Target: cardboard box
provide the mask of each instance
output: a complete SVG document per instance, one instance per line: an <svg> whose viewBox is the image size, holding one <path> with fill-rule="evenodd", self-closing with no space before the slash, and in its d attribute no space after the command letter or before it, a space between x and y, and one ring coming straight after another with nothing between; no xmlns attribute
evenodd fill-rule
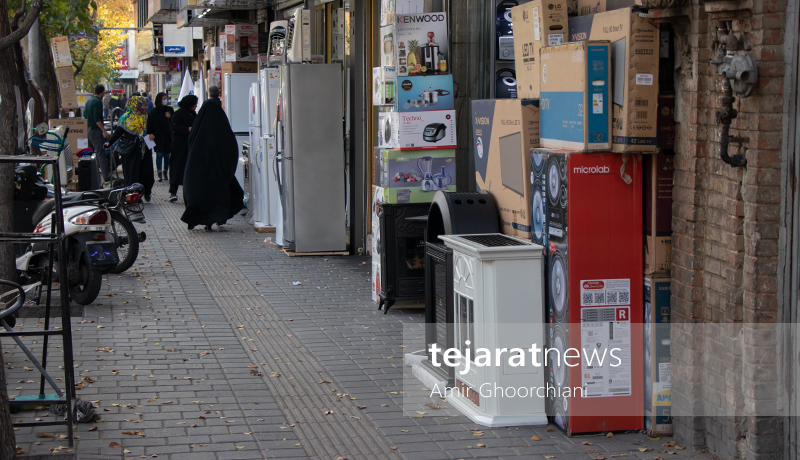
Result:
<svg viewBox="0 0 800 460"><path fill-rule="evenodd" d="M373 105L379 106L384 105L393 105L395 98L395 77L396 73L394 67L388 67L383 66L373 68Z"/></svg>
<svg viewBox="0 0 800 460"><path fill-rule="evenodd" d="M61 36L51 38L51 49L56 67L72 67L72 61L69 44L68 37Z"/></svg>
<svg viewBox="0 0 800 460"><path fill-rule="evenodd" d="M48 120L49 129L53 129L58 126L68 126L69 130L67 137L71 152L74 153L84 148L91 148L88 139L88 127L87 120L82 118L63 118L59 119L52 119Z"/></svg>
<svg viewBox="0 0 800 460"><path fill-rule="evenodd" d="M394 35L395 33L397 76L448 74L449 53L447 13L424 13L412 15L395 15Z"/></svg>
<svg viewBox="0 0 800 460"><path fill-rule="evenodd" d="M675 95L659 95L658 100L657 133L657 142L658 148L661 152L674 150L675 142L675 135L676 125L674 116L675 108Z"/></svg>
<svg viewBox="0 0 800 460"><path fill-rule="evenodd" d="M255 73L257 66L255 62L229 62L227 61L222 64L222 73Z"/></svg>
<svg viewBox="0 0 800 460"><path fill-rule="evenodd" d="M611 147L611 78L610 59L611 51L608 41L587 41L546 47L540 50L542 76L541 85L541 147L560 148L579 152L600 151L609 151Z"/></svg>
<svg viewBox="0 0 800 460"><path fill-rule="evenodd" d="M440 190L450 192L456 192L456 158L455 149L442 149L407 151L382 149L380 159L380 185L384 191L384 202L392 204L427 203L432 201L436 192Z"/></svg>
<svg viewBox="0 0 800 460"><path fill-rule="evenodd" d="M383 26L394 24L395 15L410 14L425 13L434 12L433 4L433 0L381 0L380 25Z"/></svg>
<svg viewBox="0 0 800 460"><path fill-rule="evenodd" d="M611 42L612 55L613 97L609 104L613 109L612 151L617 152L654 152L656 148L656 125L658 94L659 56L659 30L654 21L648 17L647 10L639 7L631 7L592 15L569 18L570 41L593 40L606 40Z"/></svg>
<svg viewBox="0 0 800 460"><path fill-rule="evenodd" d="M539 100L500 99L498 100L477 100L472 102L472 119L477 190L488 190L493 196L499 209L503 233L524 239L531 239L530 149L539 146Z"/></svg>
<svg viewBox="0 0 800 460"><path fill-rule="evenodd" d="M394 110L398 112L419 112L441 110L455 110L454 87L453 75L440 75L438 76L417 76L399 77L395 79L394 87L396 96L394 100Z"/></svg>
<svg viewBox="0 0 800 460"><path fill-rule="evenodd" d="M455 110L447 110L445 111L437 111L410 113L389 112L382 127L384 134L387 129L391 131L391 147L400 150L453 149L457 148L456 123L456 117Z"/></svg>
<svg viewBox="0 0 800 460"><path fill-rule="evenodd" d="M221 70L222 62L223 62L222 55L222 47L210 47L210 69L215 70Z"/></svg>
<svg viewBox="0 0 800 460"><path fill-rule="evenodd" d="M235 25L225 25L225 48L224 53L226 62L241 61L253 62L257 61L257 56L259 52L259 40L258 27L253 24L235 24Z"/></svg>
<svg viewBox="0 0 800 460"><path fill-rule="evenodd" d="M665 274L671 273L671 243L672 201L674 161L674 154L667 154L662 152L650 155L644 155L644 178L645 194L644 198L645 214L645 246L644 251L645 259L644 263L645 273L650 274L656 273Z"/></svg>
<svg viewBox="0 0 800 460"><path fill-rule="evenodd" d="M79 108L74 81L72 66L67 67L57 67L56 72L59 89L59 97L60 107L63 109L75 109Z"/></svg>
<svg viewBox="0 0 800 460"><path fill-rule="evenodd" d="M577 7L578 15L581 16L593 14L620 9L636 5L642 5L642 0L577 0Z"/></svg>
<svg viewBox="0 0 800 460"><path fill-rule="evenodd" d="M535 0L512 8L512 17L514 33L514 50L518 97L524 99L540 97L540 81L541 77L540 56L540 50L541 46L557 45L568 41L568 29L567 0Z"/></svg>
<svg viewBox="0 0 800 460"><path fill-rule="evenodd" d="M372 261L371 286L372 299L377 305L380 301L381 283L381 270L380 253L382 248L380 242L380 220L377 213L379 204L384 201L384 192L382 188L373 186L373 197L371 211L371 227L372 231L371 238L371 245L370 249Z"/></svg>
<svg viewBox="0 0 800 460"><path fill-rule="evenodd" d="M671 281L669 277L645 276L644 281L644 333L645 359L644 365L645 379L645 429L650 436L672 434L671 399L671 353L670 349Z"/></svg>

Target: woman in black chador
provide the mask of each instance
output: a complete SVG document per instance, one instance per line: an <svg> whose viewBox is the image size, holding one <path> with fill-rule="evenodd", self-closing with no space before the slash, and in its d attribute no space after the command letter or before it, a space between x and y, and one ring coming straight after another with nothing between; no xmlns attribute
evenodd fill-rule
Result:
<svg viewBox="0 0 800 460"><path fill-rule="evenodd" d="M197 225L204 225L208 231L213 224L222 225L243 208L243 191L235 176L239 155L238 144L218 97L219 93L217 87L211 87L208 93L212 97L203 104L194 122L189 138L189 152L184 177L184 198L186 209L181 220L187 223L190 230Z"/></svg>
<svg viewBox="0 0 800 460"><path fill-rule="evenodd" d="M189 148L189 143L188 138L196 116L195 110L197 105L198 99L195 95L187 95L178 103L179 109L173 114L171 127L172 133L172 144L169 169L170 170L169 179L170 186L169 190L170 196L169 201L174 202L178 199L177 195L178 187L184 184L184 174Z"/></svg>

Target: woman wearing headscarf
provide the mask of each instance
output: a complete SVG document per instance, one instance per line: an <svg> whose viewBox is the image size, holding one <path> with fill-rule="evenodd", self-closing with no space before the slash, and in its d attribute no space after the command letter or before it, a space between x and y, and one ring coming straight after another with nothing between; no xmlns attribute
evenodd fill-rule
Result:
<svg viewBox="0 0 800 460"><path fill-rule="evenodd" d="M141 181L139 175L144 149L143 139L147 122L146 101L142 96L131 97L126 106L126 111L119 120L118 125L109 139L105 143L106 149L118 140L117 151L122 155L122 164L125 187Z"/></svg>
<svg viewBox="0 0 800 460"><path fill-rule="evenodd" d="M188 138L192 128L196 115L196 107L199 99L193 95L187 95L178 104L179 108L172 117L172 144L169 169L171 170L169 177L170 186L169 191L170 194L169 201L174 202L178 199L177 195L178 187L184 184L184 173L189 150L189 143Z"/></svg>
<svg viewBox="0 0 800 460"><path fill-rule="evenodd" d="M169 106L169 99L166 93L162 92L156 95L155 104L153 108L149 113L146 131L150 139L155 142L156 162L156 169L159 183L164 178L168 178L169 167L172 144L171 118L174 112L173 108Z"/></svg>
<svg viewBox="0 0 800 460"><path fill-rule="evenodd" d="M186 166L183 191L186 208L181 220L188 224L188 228L192 229L197 225L204 225L209 231L213 224L222 225L243 208L243 191L235 176L239 155L238 143L218 97L218 87L212 86L209 90L210 99L205 102L195 120L189 139L189 154Z"/></svg>

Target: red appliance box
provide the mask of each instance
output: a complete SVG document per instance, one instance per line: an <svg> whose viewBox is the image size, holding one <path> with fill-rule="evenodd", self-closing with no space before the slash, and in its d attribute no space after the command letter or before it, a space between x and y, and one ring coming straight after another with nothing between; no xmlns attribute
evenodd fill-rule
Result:
<svg viewBox="0 0 800 460"><path fill-rule="evenodd" d="M548 383L558 389L583 389L565 398L564 391L548 392L549 413L555 423L569 434L610 431L639 430L644 429L642 306L643 299L642 246L642 158L640 154L578 153L557 150L531 149L544 168L544 200L546 204L547 248L546 293L549 347L559 349L562 356L567 348L592 350L598 347L607 349L620 348L615 355L623 357L619 366L587 366L585 358L579 366L568 367L560 360L548 367Z"/></svg>

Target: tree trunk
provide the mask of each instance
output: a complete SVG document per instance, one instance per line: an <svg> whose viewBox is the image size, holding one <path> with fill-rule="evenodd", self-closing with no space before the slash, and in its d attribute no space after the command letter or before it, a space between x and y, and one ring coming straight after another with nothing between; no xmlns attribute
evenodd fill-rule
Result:
<svg viewBox="0 0 800 460"><path fill-rule="evenodd" d="M45 36L41 27L38 27L39 41L39 62L37 75L32 75L33 80L38 84L47 105L47 112L46 119L51 119L58 118L59 112L58 87L57 77L53 63L53 59L48 39Z"/></svg>

